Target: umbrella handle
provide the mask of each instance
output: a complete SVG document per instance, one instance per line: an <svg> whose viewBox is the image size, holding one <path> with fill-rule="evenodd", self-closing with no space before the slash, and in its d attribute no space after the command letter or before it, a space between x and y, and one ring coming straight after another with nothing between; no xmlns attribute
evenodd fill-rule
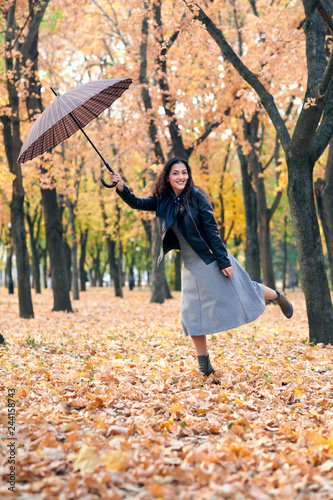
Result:
<svg viewBox="0 0 333 500"><path fill-rule="evenodd" d="M107 188L112 188L116 186L117 182L111 183L113 184L108 184L104 181L103 177L101 177L101 181L104 187L105 186ZM104 164L111 173L115 173L114 172L110 166L105 160L104 163Z"/></svg>

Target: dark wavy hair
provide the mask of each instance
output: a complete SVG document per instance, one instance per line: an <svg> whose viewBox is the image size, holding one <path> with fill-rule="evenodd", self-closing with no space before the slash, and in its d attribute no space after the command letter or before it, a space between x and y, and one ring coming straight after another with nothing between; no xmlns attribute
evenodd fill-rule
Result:
<svg viewBox="0 0 333 500"><path fill-rule="evenodd" d="M162 198L170 196L173 192L170 184L168 181L168 179L172 166L178 163L182 163L186 167L188 174L188 179L185 187L182 194L183 194L184 198L188 200L191 192L191 190L194 185L191 169L187 161L180 157L174 157L167 162L164 167L162 171L159 175L156 181L153 191L153 196L156 196Z"/></svg>

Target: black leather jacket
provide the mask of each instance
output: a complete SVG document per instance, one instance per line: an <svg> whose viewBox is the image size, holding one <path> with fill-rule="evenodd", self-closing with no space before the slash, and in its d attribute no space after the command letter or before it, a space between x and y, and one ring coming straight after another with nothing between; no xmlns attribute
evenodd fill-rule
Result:
<svg viewBox="0 0 333 500"><path fill-rule="evenodd" d="M206 195L199 188L192 188L190 195L190 201L182 200L181 195L177 198L172 196L163 198L153 196L145 198L137 198L125 184L122 192L117 189L117 193L131 208L136 209L150 211L155 211L159 226L162 242L158 264L159 266L164 254L173 249L180 249L179 241L171 227L174 222L177 221L177 226L179 230L188 243L192 248L207 265L216 260L221 270L232 265L228 259L226 247L220 238L217 224L214 215L212 206ZM177 203L182 209L177 217Z"/></svg>

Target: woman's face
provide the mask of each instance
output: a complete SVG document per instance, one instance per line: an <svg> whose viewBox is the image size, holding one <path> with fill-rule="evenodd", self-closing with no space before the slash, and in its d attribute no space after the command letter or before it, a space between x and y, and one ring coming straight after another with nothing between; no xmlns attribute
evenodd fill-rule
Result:
<svg viewBox="0 0 333 500"><path fill-rule="evenodd" d="M182 163L175 163L171 168L168 179L167 180L169 181L172 188L176 196L179 196L184 189L188 180L189 177L188 172L186 166Z"/></svg>

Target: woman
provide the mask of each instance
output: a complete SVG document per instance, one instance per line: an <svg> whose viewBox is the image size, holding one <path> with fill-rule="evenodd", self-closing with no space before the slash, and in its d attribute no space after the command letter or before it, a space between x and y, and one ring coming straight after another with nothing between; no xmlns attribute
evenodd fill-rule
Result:
<svg viewBox="0 0 333 500"><path fill-rule="evenodd" d="M278 304L286 317L291 318L293 314L293 307L281 290L276 291L251 280L247 273L234 257L228 251L220 238L212 206L204 192L194 186L190 167L187 161L177 156L167 162L157 180L152 196L147 198L137 198L123 182L119 173L110 174L111 181L117 183L117 193L131 208L156 212L160 230L162 243L158 264L166 253L172 249L180 249L183 256L181 306L181 323L186 336L190 335L196 350L200 372L207 376L214 372L208 356L206 339L207 335L231 329L252 321L259 317L265 309L265 299L272 300Z"/></svg>

